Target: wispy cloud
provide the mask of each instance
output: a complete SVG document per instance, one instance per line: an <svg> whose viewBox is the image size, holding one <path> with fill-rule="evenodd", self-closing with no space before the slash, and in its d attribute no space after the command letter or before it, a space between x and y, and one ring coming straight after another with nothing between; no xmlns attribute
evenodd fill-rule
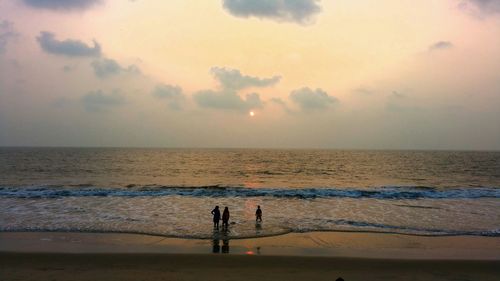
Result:
<svg viewBox="0 0 500 281"><path fill-rule="evenodd" d="M428 50L431 52L433 51L449 49L453 48L454 45L449 41L438 41L429 46Z"/></svg>
<svg viewBox="0 0 500 281"><path fill-rule="evenodd" d="M125 104L125 96L120 92L122 91L115 89L111 93L107 94L100 90L90 92L85 95L81 98L81 101L84 106L85 110L89 112L105 112L111 108L119 106Z"/></svg>
<svg viewBox="0 0 500 281"><path fill-rule="evenodd" d="M101 47L97 41L93 41L94 47L89 46L83 42L78 40L71 39L67 39L62 41L56 39L54 34L43 30L37 38L37 40L40 46L45 52L56 55L62 55L72 57L97 57L101 55Z"/></svg>
<svg viewBox="0 0 500 281"><path fill-rule="evenodd" d="M293 110L290 109L287 104L283 99L279 98L272 98L271 97L270 102L275 104L282 108L285 112L289 113L293 113Z"/></svg>
<svg viewBox="0 0 500 281"><path fill-rule="evenodd" d="M223 7L231 14L237 17L247 18L252 17L263 19L268 19L280 22L292 22L300 24L304 24L313 23L315 15L322 11L318 0L223 0Z"/></svg>
<svg viewBox="0 0 500 281"><path fill-rule="evenodd" d="M68 98L64 97L60 97L53 100L52 105L54 108L58 108L60 109L68 106L72 104L72 100L71 100Z"/></svg>
<svg viewBox="0 0 500 281"><path fill-rule="evenodd" d="M392 91L392 92L389 96L390 99L394 98L398 99L402 99L407 97L408 96L400 92L396 91Z"/></svg>
<svg viewBox="0 0 500 281"><path fill-rule="evenodd" d="M425 109L421 107L414 104L416 102L412 96L407 94L400 91L393 91L386 97L386 105L385 107L388 112L396 113L400 113L404 114L412 112L413 113L417 112L421 112Z"/></svg>
<svg viewBox="0 0 500 281"><path fill-rule="evenodd" d="M134 65L130 65L127 67L122 67L119 63L112 59L105 58L101 58L90 62L96 76L102 79L106 78L110 76L117 75L121 73L137 74L141 73L138 67Z"/></svg>
<svg viewBox="0 0 500 281"><path fill-rule="evenodd" d="M155 98L166 100L168 105L170 109L178 110L182 109L182 104L185 100L185 95L184 95L181 87L177 86L163 84L159 84L152 90L152 94Z"/></svg>
<svg viewBox="0 0 500 281"><path fill-rule="evenodd" d="M64 65L61 69L63 72L68 73L73 71L78 67L75 65Z"/></svg>
<svg viewBox="0 0 500 281"><path fill-rule="evenodd" d="M459 3L459 7L464 10L471 12L473 13L471 14L490 15L500 15L500 1L498 0L464 0Z"/></svg>
<svg viewBox="0 0 500 281"><path fill-rule="evenodd" d="M89 8L101 2L101 0L22 0L25 4L31 7L44 9L59 10L81 10Z"/></svg>
<svg viewBox="0 0 500 281"><path fill-rule="evenodd" d="M0 54L3 54L6 50L7 45L10 40L18 36L18 33L14 30L12 22L5 20L1 21L0 22Z"/></svg>
<svg viewBox="0 0 500 281"><path fill-rule="evenodd" d="M376 90L372 89L373 88L363 87L359 87L353 90L352 89L352 93L357 95L364 96L371 96L375 94L376 94Z"/></svg>

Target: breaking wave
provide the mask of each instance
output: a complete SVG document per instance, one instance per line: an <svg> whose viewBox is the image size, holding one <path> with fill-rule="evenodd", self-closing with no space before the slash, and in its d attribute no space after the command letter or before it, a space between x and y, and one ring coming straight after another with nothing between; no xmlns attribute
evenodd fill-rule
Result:
<svg viewBox="0 0 500 281"><path fill-rule="evenodd" d="M182 187L176 186L138 186L132 185L122 188L103 188L84 185L76 186L26 186L18 187L0 186L0 197L15 198L50 198L73 197L148 197L171 196L210 197L263 197L304 199L327 198L357 198L388 199L468 199L491 198L500 198L500 188L492 187L460 188L438 188L419 186L387 186L368 189L350 188L307 188L295 189L273 188L252 188L217 186Z"/></svg>

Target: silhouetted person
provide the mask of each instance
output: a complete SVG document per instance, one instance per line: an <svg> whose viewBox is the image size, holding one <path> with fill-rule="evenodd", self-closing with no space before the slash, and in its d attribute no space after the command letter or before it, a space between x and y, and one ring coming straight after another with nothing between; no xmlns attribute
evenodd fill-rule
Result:
<svg viewBox="0 0 500 281"><path fill-rule="evenodd" d="M225 208L222 215L223 227L223 228L227 228L228 227L229 217L230 219L230 214L228 208L229 207L225 207Z"/></svg>
<svg viewBox="0 0 500 281"><path fill-rule="evenodd" d="M219 229L219 223L221 216L219 208L219 206L215 206L214 210L211 211L211 213L213 216L214 229L215 228Z"/></svg>
<svg viewBox="0 0 500 281"><path fill-rule="evenodd" d="M255 215L256 215L256 223L257 221L262 222L262 211L260 207L260 205L258 205L257 208Z"/></svg>

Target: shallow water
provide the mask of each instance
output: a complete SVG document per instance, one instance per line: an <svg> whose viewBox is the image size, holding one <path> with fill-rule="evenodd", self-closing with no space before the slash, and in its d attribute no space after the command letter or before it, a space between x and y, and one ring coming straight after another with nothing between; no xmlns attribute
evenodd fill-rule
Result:
<svg viewBox="0 0 500 281"><path fill-rule="evenodd" d="M368 231L423 235L461 235L500 236L500 152L364 151L310 150L163 149L0 148L0 231L61 231L142 233L168 236L206 238L221 235L237 238L273 235L290 232L321 231ZM227 232L213 231L210 212L215 205L230 207L232 223ZM264 212L264 223L255 225L254 212L257 205L261 205Z"/></svg>

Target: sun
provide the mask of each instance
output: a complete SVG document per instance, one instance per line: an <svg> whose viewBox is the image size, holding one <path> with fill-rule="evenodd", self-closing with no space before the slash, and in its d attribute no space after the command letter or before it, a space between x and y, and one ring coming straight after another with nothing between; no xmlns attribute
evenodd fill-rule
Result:
<svg viewBox="0 0 500 281"><path fill-rule="evenodd" d="M255 112L254 111L250 111L249 114L252 118L253 117L255 116Z"/></svg>

